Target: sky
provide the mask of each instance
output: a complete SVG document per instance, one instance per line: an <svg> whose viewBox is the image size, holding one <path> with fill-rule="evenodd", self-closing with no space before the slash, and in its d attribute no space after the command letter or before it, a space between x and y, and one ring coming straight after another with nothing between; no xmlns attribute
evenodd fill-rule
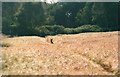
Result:
<svg viewBox="0 0 120 77"><path fill-rule="evenodd" d="M50 2L54 3L58 1L59 0L46 0L46 2L48 3L52 3ZM41 1L45 1L45 0L41 0Z"/></svg>
<svg viewBox="0 0 120 77"><path fill-rule="evenodd" d="M59 1L68 2L74 2L72 1L79 2L118 2L120 0L61 0Z"/></svg>
<svg viewBox="0 0 120 77"><path fill-rule="evenodd" d="M51 3L51 1L54 2L60 1L61 2L116 2L120 1L120 0L46 0L47 3ZM5 2L34 2L32 1L38 2L43 1L45 0L0 0L0 1Z"/></svg>

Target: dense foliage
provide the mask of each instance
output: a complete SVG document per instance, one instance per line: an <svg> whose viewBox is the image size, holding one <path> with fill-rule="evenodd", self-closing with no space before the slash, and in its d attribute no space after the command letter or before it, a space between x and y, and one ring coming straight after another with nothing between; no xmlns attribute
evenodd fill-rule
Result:
<svg viewBox="0 0 120 77"><path fill-rule="evenodd" d="M63 2L59 3L49 4L42 2L25 2L27 3L21 2L23 3L17 2L19 3L13 2L4 2L2 6L2 29L2 33L10 35L36 35L43 36L50 35L63 34L68 33L66 34L73 33L88 32L107 31L120 30L120 28L118 28L118 9L120 9L119 3L115 2L103 2L99 3L95 2Z"/></svg>

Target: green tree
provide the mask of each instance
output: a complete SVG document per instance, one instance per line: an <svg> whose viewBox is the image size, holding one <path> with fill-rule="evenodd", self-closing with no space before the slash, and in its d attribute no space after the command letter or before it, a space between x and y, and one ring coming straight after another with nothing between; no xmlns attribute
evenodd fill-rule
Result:
<svg viewBox="0 0 120 77"><path fill-rule="evenodd" d="M92 21L93 23L98 25L102 27L103 28L106 26L104 25L108 26L107 18L106 13L105 9L106 10L104 7L104 3L94 3L92 9L93 16L92 17Z"/></svg>
<svg viewBox="0 0 120 77"><path fill-rule="evenodd" d="M54 16L55 23L58 25L64 25L66 27L77 27L77 26L76 22L75 17L79 9L83 7L84 3L74 2L68 2L70 3L66 2L62 3L64 2L55 4L54 5L53 9L52 7L51 15Z"/></svg>
<svg viewBox="0 0 120 77"><path fill-rule="evenodd" d="M51 15L51 11L54 6L54 4L52 4L42 3L43 7L44 7L45 17L46 21L45 22L46 25L54 25L55 23L54 24L55 19L54 21L54 16Z"/></svg>
<svg viewBox="0 0 120 77"><path fill-rule="evenodd" d="M109 3L105 3L104 2L100 3L94 3L92 9L92 13L93 13L92 17L92 21L93 23L98 25L104 29L105 31L108 30L117 30L118 26L117 28L117 17L118 13L117 8L118 4L113 2L114 3L107 2Z"/></svg>
<svg viewBox="0 0 120 77"><path fill-rule="evenodd" d="M119 23L120 19L120 1L118 4L118 26L119 28L118 29L120 30L120 21Z"/></svg>
<svg viewBox="0 0 120 77"><path fill-rule="evenodd" d="M118 2L111 2L113 3L109 2L108 3L104 3L104 6L106 10L105 9L106 13L106 17L107 21L106 21L108 26L105 27L108 27L109 30L118 30ZM111 9L112 9L112 10L111 11Z"/></svg>
<svg viewBox="0 0 120 77"><path fill-rule="evenodd" d="M78 25L91 24L92 24L92 14L91 10L92 10L93 3L89 2L87 2L82 10L81 8L77 14L76 19L76 20L78 24Z"/></svg>
<svg viewBox="0 0 120 77"><path fill-rule="evenodd" d="M18 13L18 8L19 8L21 3L13 2L3 2L2 5L2 33L7 34L11 34L11 35L15 33L15 28L13 31L13 28L17 27L15 25L17 24L16 17L16 13Z"/></svg>
<svg viewBox="0 0 120 77"><path fill-rule="evenodd" d="M19 34L24 35L32 35L36 34L35 28L36 28L44 24L45 18L44 10L41 3L39 2L40 3L35 2L37 3L33 2L35 3L28 2L30 3L25 3L23 6L23 10L22 11L19 15L18 17L18 21L20 24L18 28L19 30Z"/></svg>

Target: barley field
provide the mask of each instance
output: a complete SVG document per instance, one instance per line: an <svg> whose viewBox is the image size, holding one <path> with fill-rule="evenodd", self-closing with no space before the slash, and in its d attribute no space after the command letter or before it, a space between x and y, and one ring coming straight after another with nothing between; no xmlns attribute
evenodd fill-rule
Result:
<svg viewBox="0 0 120 77"><path fill-rule="evenodd" d="M0 69L3 75L113 75L118 74L118 37L120 37L117 30L112 32L101 32L89 33L69 34L63 34L52 36L46 36L45 38L36 36L9 37L4 36L0 35L1 39L0 40L1 45L0 49L2 54L1 53L0 63L2 64L2 68L1 66ZM51 43L51 38L52 40L53 43Z"/></svg>

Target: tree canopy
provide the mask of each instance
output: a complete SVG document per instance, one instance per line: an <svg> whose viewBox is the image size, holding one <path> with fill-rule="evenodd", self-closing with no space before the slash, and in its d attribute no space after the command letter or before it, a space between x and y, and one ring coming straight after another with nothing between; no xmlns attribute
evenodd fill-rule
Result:
<svg viewBox="0 0 120 77"><path fill-rule="evenodd" d="M10 35L38 35L43 36L51 34L66 33L76 33L88 31L107 31L111 31L120 29L118 25L118 20L120 9L120 2L99 2L59 2L52 4L48 4L44 2L3 2L2 7L2 33ZM91 30L91 29L95 29L93 30ZM89 26L84 26L87 25ZM83 29L84 27L84 31ZM93 28L94 27L96 28Z"/></svg>

